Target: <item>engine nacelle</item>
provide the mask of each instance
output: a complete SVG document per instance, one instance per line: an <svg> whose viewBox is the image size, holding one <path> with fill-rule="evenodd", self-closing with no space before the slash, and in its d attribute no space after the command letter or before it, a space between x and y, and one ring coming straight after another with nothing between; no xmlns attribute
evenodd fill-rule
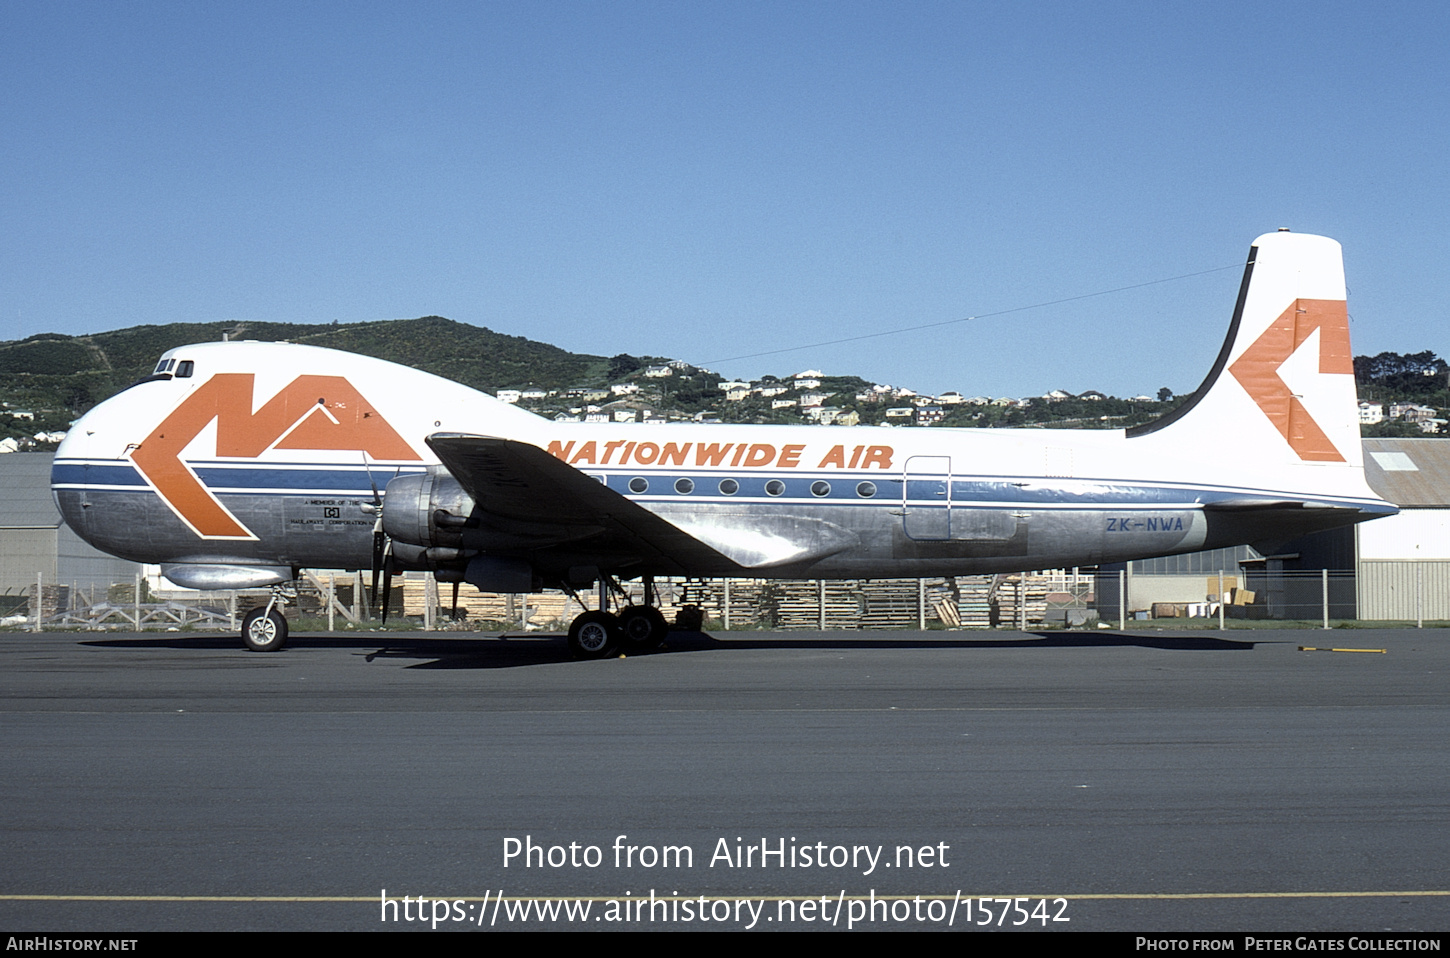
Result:
<svg viewBox="0 0 1450 958"><path fill-rule="evenodd" d="M471 554L459 549L448 547L424 547L393 540L389 546L390 561L394 571L422 571L431 572L441 581L463 581L463 574Z"/></svg>
<svg viewBox="0 0 1450 958"><path fill-rule="evenodd" d="M429 571L442 581L466 581L487 592L532 592L543 586L527 560L477 554L480 544L477 530L467 528L475 503L454 477L441 467L432 467L426 474L401 476L388 483L382 508L383 530L391 539L390 549L394 568ZM466 531L472 541L465 545Z"/></svg>
<svg viewBox="0 0 1450 958"><path fill-rule="evenodd" d="M397 477L388 483L382 507L383 530L397 543L405 543L422 547L461 548L463 527L474 508L474 502L454 477L441 467L431 467L427 473Z"/></svg>

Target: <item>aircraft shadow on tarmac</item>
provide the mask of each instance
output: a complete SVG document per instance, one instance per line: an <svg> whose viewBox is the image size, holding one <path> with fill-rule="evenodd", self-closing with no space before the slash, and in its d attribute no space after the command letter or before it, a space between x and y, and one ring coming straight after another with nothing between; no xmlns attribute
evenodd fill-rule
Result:
<svg viewBox="0 0 1450 958"><path fill-rule="evenodd" d="M625 655L666 655L696 652L778 649L807 650L884 649L1068 649L1136 647L1170 651L1252 651L1258 643L1191 634L1147 635L1113 631L1083 632L1055 631L1005 633L1015 638L963 638L960 633L867 633L856 635L844 632L781 634L734 633L724 641L704 632L672 631L662 648ZM563 635L543 633L489 635L464 638L417 637L407 634L344 634L294 633L288 647L298 649L321 648L355 649L370 662L379 659L418 659L409 669L494 669L572 663L587 665L591 660L574 659ZM238 651L235 636L120 638L81 642L94 647Z"/></svg>

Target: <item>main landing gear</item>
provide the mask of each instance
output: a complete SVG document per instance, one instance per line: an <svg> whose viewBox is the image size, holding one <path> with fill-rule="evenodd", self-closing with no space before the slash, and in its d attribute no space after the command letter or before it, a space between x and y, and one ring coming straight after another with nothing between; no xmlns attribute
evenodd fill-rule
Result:
<svg viewBox="0 0 1450 958"><path fill-rule="evenodd" d="M619 650L627 652L640 652L659 648L670 631L664 617L654 605L655 596L652 576L644 577L645 595L643 605L627 604L614 614L607 611L611 589L617 596L624 597L624 592L614 580L602 575L599 581L599 610L584 611L572 621L568 634L569 646L576 656L583 658L604 658ZM579 601L578 595L571 593Z"/></svg>

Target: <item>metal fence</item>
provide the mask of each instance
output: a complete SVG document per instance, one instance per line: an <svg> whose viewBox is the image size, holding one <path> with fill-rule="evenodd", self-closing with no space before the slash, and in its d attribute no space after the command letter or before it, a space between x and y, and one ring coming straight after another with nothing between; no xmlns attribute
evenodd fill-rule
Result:
<svg viewBox="0 0 1450 958"><path fill-rule="evenodd" d="M1358 619L1355 574L1322 570L1304 572L1250 567L1206 575L1144 575L1118 571L1099 577L1099 611L1102 618L1121 625L1148 620L1208 620L1215 627L1226 628L1258 621L1316 623L1323 627Z"/></svg>
<svg viewBox="0 0 1450 958"><path fill-rule="evenodd" d="M1363 561L1359 573L1244 568L1206 576L1052 571L995 575L872 580L662 579L656 581L656 599L667 619L715 630L996 629L1172 627L1239 628L1286 622L1322 627L1370 621L1424 624L1450 620L1450 561ZM0 595L0 626L14 629L157 630L236 630L247 610L267 602L269 591L197 592L173 589L162 578L139 576L104 587L45 582L39 575L30 588ZM395 577L387 627L462 630L563 630L575 615L598 604L594 594L572 597L557 591L512 595L482 594L465 585L455 599L450 588L423 574ZM375 628L381 626L365 577L359 573L307 574L287 612L304 629ZM643 602L642 585L624 582L622 601Z"/></svg>

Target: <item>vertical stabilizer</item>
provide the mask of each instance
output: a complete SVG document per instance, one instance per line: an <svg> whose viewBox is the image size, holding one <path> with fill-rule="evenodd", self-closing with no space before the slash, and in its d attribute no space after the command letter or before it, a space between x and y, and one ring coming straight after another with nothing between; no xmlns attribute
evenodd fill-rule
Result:
<svg viewBox="0 0 1450 958"><path fill-rule="evenodd" d="M1204 448L1218 448L1259 467L1315 465L1362 468L1357 399L1350 343L1341 244L1325 237L1281 231L1260 236L1252 245L1230 330L1212 371L1189 402L1161 420L1128 431L1128 438L1146 437Z"/></svg>

